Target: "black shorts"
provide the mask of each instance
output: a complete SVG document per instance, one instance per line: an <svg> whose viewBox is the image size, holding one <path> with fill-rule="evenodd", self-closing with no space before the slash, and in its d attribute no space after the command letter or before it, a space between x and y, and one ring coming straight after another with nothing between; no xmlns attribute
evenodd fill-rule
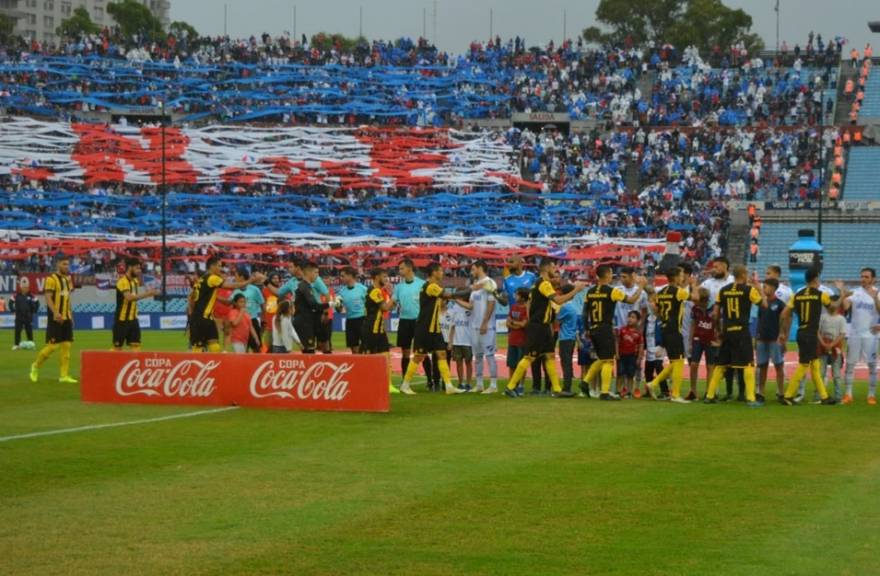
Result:
<svg viewBox="0 0 880 576"><path fill-rule="evenodd" d="M796 337L798 346L798 356L800 364L808 364L817 359L818 359L818 333L813 331L803 330L799 330Z"/></svg>
<svg viewBox="0 0 880 576"><path fill-rule="evenodd" d="M666 351L668 360L681 360L685 358L684 350L684 346L682 334L678 331L664 331L662 334L662 341L663 347Z"/></svg>
<svg viewBox="0 0 880 576"><path fill-rule="evenodd" d="M752 340L748 329L744 329L737 332L725 333L722 338L722 343L715 364L720 366L739 367L754 366L754 353Z"/></svg>
<svg viewBox="0 0 880 576"><path fill-rule="evenodd" d="M415 335L416 319L400 319L398 323L397 336L397 346L405 350L409 350L412 348Z"/></svg>
<svg viewBox="0 0 880 576"><path fill-rule="evenodd" d="M324 320L322 313L317 313L315 320L315 337L318 342L329 342L332 336L332 320L328 319Z"/></svg>
<svg viewBox="0 0 880 576"><path fill-rule="evenodd" d="M593 345L596 355L599 360L614 360L616 353L616 345L614 331L612 325L601 325L590 331L590 339Z"/></svg>
<svg viewBox="0 0 880 576"><path fill-rule="evenodd" d="M213 318L206 318L199 316L195 316L191 318L190 331L190 344L194 347L204 348L211 341L218 341L219 337L216 323Z"/></svg>
<svg viewBox="0 0 880 576"><path fill-rule="evenodd" d="M352 348L361 346L363 326L365 321L365 317L359 317L361 318L346 319L345 328L345 333L346 347Z"/></svg>
<svg viewBox="0 0 880 576"><path fill-rule="evenodd" d="M619 357L617 364L618 377L634 378L638 370L638 357L634 354L627 354Z"/></svg>
<svg viewBox="0 0 880 576"><path fill-rule="evenodd" d="M46 336L46 342L51 344L65 342L73 342L73 324L72 320L65 320L61 322L57 322L50 318L47 323Z"/></svg>
<svg viewBox="0 0 880 576"><path fill-rule="evenodd" d="M141 342L141 330L138 320L125 320L127 321L116 320L113 326L112 332L113 344L114 347L120 348L126 345L139 345Z"/></svg>
<svg viewBox="0 0 880 576"><path fill-rule="evenodd" d="M360 352L368 354L376 354L385 353L390 350L390 346L387 333L383 332L376 334L370 332L362 334L362 337L359 332L360 343Z"/></svg>
<svg viewBox="0 0 880 576"><path fill-rule="evenodd" d="M528 323L526 327L526 344L525 351L526 355L536 358L542 355L555 353L555 344L554 337L551 325L547 324Z"/></svg>
<svg viewBox="0 0 880 576"><path fill-rule="evenodd" d="M304 316L296 317L295 315L293 325L299 337L304 351L314 351L317 346L316 332L313 318L308 318Z"/></svg>
<svg viewBox="0 0 880 576"><path fill-rule="evenodd" d="M413 352L416 354L423 354L427 355L439 351L447 351L447 346L442 334L417 330L413 339Z"/></svg>

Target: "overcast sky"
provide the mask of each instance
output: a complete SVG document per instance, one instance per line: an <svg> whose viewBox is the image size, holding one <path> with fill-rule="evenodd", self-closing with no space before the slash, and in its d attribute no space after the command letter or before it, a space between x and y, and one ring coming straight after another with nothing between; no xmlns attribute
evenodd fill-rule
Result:
<svg viewBox="0 0 880 576"><path fill-rule="evenodd" d="M296 6L296 33L310 35L320 31L340 32L348 35L357 35L359 28L359 11L363 7L363 34L369 38L393 39L402 36L418 37L423 31L423 14L428 37L433 35L433 4L431 0L329 0L319 1L273 0L171 0L172 20L184 20L194 25L201 34L220 35L224 30L224 3L229 7L226 22L229 35L243 37L266 32L276 35L294 29L294 6ZM437 0L437 42L442 50L462 52L472 40L484 40L489 37L491 8L494 33L506 39L518 34L525 37L530 44L542 44L551 39L558 41L563 35L565 11L568 36L573 38L578 31L594 23L594 13L599 0ZM867 20L880 20L880 0L780 0L780 39L803 44L809 31L814 30L827 38L842 35L861 48L874 36L874 44L880 45L880 35L872 35L867 27ZM727 6L743 8L753 16L755 30L762 35L768 48L775 47L776 23L773 0L726 0Z"/></svg>

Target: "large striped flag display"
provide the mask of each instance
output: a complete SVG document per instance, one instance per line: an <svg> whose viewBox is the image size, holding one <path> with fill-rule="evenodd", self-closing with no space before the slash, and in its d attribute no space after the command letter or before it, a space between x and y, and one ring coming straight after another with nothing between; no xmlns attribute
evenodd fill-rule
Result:
<svg viewBox="0 0 880 576"><path fill-rule="evenodd" d="M457 189L499 185L536 187L519 179L512 147L498 135L442 129L351 127L272 127L216 125L201 127L167 127L146 126L64 123L16 117L0 122L0 175L19 175L28 180L43 180L90 185L106 182L122 182L139 185L157 185L162 182L164 141L165 181L172 185L229 183L243 185L263 183L285 186L325 186L352 189L387 189L404 186L430 188Z"/></svg>

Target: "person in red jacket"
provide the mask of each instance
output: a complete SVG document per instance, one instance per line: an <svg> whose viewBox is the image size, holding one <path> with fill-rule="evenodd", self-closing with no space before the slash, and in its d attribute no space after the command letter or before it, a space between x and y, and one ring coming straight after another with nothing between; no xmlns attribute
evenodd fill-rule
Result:
<svg viewBox="0 0 880 576"><path fill-rule="evenodd" d="M618 360L617 364L618 374L618 382L623 381L625 387L619 393L631 398L634 387L635 377L640 364L640 360L644 347L644 341L640 327L641 319L640 312L633 310L627 316L627 324L618 331Z"/></svg>

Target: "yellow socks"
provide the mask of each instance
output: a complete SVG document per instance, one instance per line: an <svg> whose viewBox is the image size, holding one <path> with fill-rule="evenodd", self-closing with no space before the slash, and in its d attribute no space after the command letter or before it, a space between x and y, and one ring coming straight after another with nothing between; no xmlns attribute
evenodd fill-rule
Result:
<svg viewBox="0 0 880 576"><path fill-rule="evenodd" d="M595 380L596 375L600 373L604 364L604 361L594 361L591 365L587 372L583 378L583 382L589 385Z"/></svg>
<svg viewBox="0 0 880 576"><path fill-rule="evenodd" d="M601 393L606 394L610 393L610 388L613 377L613 360L606 360L601 362Z"/></svg>
<svg viewBox="0 0 880 576"><path fill-rule="evenodd" d="M745 386L746 401L753 402L756 400L756 389L755 366L748 366L743 369L743 375Z"/></svg>
<svg viewBox="0 0 880 576"><path fill-rule="evenodd" d="M715 366L713 369L708 386L706 397L709 399L714 399L715 397L717 388L723 378L725 372L725 368L720 366Z"/></svg>
<svg viewBox="0 0 880 576"><path fill-rule="evenodd" d="M824 400L828 398L828 394L824 384L821 368L821 361L817 359L812 361L810 365L811 373L814 385L821 399Z"/></svg>
<svg viewBox="0 0 880 576"><path fill-rule="evenodd" d="M684 365L684 359L678 359L670 362L671 369L672 389L671 394L673 398L679 398L680 396Z"/></svg>
<svg viewBox="0 0 880 576"><path fill-rule="evenodd" d="M559 381L558 375L556 370L555 359L551 354L544 358L544 366L546 375L550 382L552 391L555 393L561 392L561 387Z"/></svg>
<svg viewBox="0 0 880 576"><path fill-rule="evenodd" d="M514 390L525 375L526 371L530 368L532 361L531 357L527 356L520 360L513 374L508 382L507 389Z"/></svg>
<svg viewBox="0 0 880 576"><path fill-rule="evenodd" d="M65 378L69 377L69 372L71 353L72 342L62 342L60 345L60 377Z"/></svg>
<svg viewBox="0 0 880 576"><path fill-rule="evenodd" d="M799 364L795 372L789 382L784 393L786 398L794 398L801 381L810 367L810 364Z"/></svg>
<svg viewBox="0 0 880 576"><path fill-rule="evenodd" d="M438 358L437 363L440 375L445 385L451 385L452 380L448 363L445 358ZM415 365L416 371L418 368L418 364L414 362L411 362L408 368L408 373L411 367Z"/></svg>
<svg viewBox="0 0 880 576"><path fill-rule="evenodd" d="M39 352L36 360L34 363L37 368L41 367L55 351L59 346L58 344L50 343L51 344L46 344L44 348Z"/></svg>
<svg viewBox="0 0 880 576"><path fill-rule="evenodd" d="M214 341L215 342L208 343L207 350L208 348L208 352L213 353L218 353L222 352L222 348L220 344L218 342Z"/></svg>
<svg viewBox="0 0 880 576"><path fill-rule="evenodd" d="M403 379L403 383L411 383L412 379L416 374L418 370L418 363L410 361L407 366Z"/></svg>

